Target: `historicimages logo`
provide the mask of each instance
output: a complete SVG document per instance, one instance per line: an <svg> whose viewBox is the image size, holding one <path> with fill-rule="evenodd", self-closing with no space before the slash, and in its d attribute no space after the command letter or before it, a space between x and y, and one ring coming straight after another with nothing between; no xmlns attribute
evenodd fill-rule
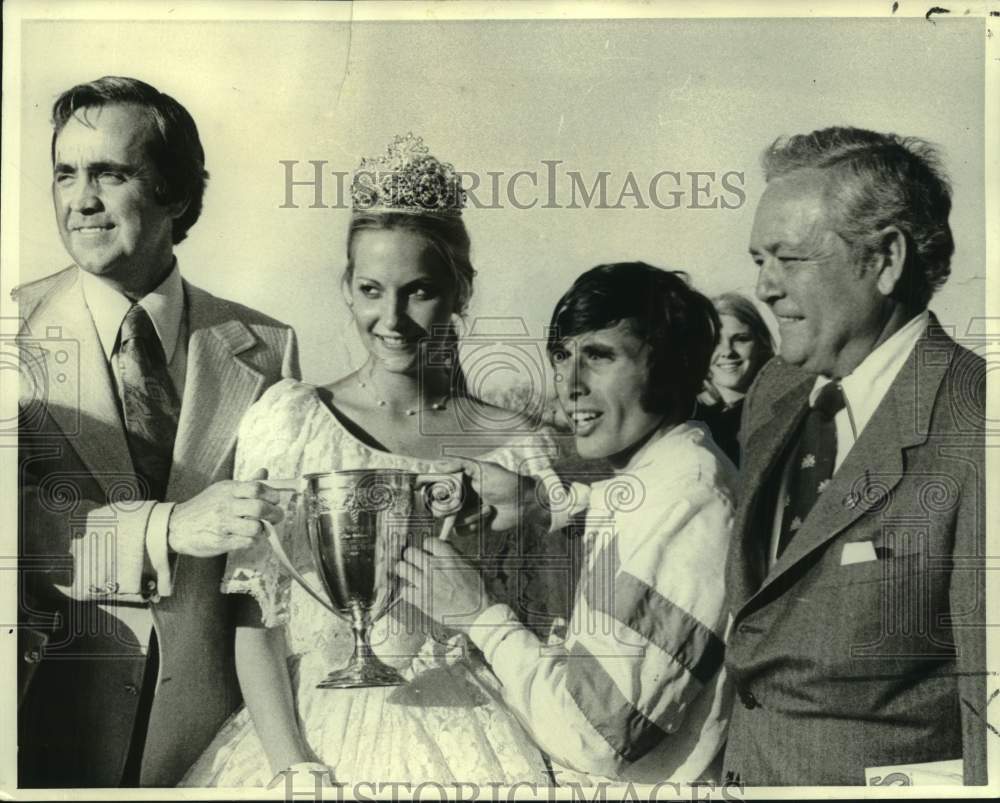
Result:
<svg viewBox="0 0 1000 803"><path fill-rule="evenodd" d="M79 434L79 407L78 398L80 378L79 342L63 337L61 327L49 327L43 332L36 333L21 329L21 319L4 318L0 323L0 384L9 389L15 382L18 388L18 403L15 416L8 416L5 411L0 421L0 436L14 436L19 430L22 435L40 432L47 408L58 399L68 415L62 423L70 428L66 435Z"/></svg>
<svg viewBox="0 0 1000 803"><path fill-rule="evenodd" d="M535 165L521 170L456 171L471 209L580 209L737 210L746 203L745 172L729 169L693 170L664 169L648 172L573 169L560 159L542 159ZM327 160L293 160L279 160L281 195L280 209L317 208L344 209L352 207L351 180L363 187L392 183L392 173L360 171L356 173L331 169ZM359 208L359 200L355 197L354 208Z"/></svg>
<svg viewBox="0 0 1000 803"><path fill-rule="evenodd" d="M285 801L301 800L328 801L422 800L491 801L537 800L552 801L567 800L589 803L606 800L655 801L720 799L725 801L744 800L743 784L700 781L685 783L662 781L654 784L616 783L605 780L589 780L575 773L573 779L561 777L564 773L557 768L552 769L553 782L549 784L523 781L508 785L492 782L485 784L457 781L445 783L431 781L417 782L363 781L345 783L337 782L331 769L321 769L319 765L311 764L278 772L266 787L270 790L283 789Z"/></svg>

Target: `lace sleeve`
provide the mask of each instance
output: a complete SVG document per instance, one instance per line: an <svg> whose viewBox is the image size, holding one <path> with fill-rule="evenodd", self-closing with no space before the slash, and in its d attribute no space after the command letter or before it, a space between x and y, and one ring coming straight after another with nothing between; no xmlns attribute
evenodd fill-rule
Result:
<svg viewBox="0 0 1000 803"><path fill-rule="evenodd" d="M271 477L292 477L298 475L303 441L309 428L308 406L311 394L301 383L286 379L273 386L248 411L240 425L235 460L234 479L247 479L260 469L265 467ZM227 594L242 593L251 595L259 605L263 624L272 627L287 623L291 580L278 561L266 538L257 538L251 546L229 553L220 589ZM295 499L290 494L286 501L285 516L276 527L287 553L291 550L297 528Z"/></svg>

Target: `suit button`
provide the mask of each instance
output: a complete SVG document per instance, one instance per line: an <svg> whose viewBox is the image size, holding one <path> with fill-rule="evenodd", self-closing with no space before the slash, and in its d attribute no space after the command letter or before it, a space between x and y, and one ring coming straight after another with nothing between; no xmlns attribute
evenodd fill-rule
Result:
<svg viewBox="0 0 1000 803"><path fill-rule="evenodd" d="M131 696L137 696L139 692L138 685L131 683L124 683L124 689L127 694Z"/></svg>
<svg viewBox="0 0 1000 803"><path fill-rule="evenodd" d="M41 651L37 649L29 649L24 652L23 659L26 663L33 664L41 661Z"/></svg>
<svg viewBox="0 0 1000 803"><path fill-rule="evenodd" d="M759 704L756 698L750 690L741 684L736 688L741 701L745 708L749 710L757 707Z"/></svg>

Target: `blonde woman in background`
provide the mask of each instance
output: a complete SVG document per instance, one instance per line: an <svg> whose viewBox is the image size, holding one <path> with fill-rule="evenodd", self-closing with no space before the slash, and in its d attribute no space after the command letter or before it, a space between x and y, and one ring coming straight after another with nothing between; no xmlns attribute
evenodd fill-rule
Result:
<svg viewBox="0 0 1000 803"><path fill-rule="evenodd" d="M704 392L699 397L695 418L703 421L708 425L714 440L738 467L740 460L740 448L738 438L744 397L760 369L774 355L775 347L773 338L761 314L751 300L740 294L729 292L712 299L721 320L721 331L718 344L712 358Z"/></svg>

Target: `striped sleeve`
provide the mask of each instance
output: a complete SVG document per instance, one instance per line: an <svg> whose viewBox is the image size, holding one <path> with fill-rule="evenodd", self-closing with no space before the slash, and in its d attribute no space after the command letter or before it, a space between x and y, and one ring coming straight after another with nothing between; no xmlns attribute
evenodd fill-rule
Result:
<svg viewBox="0 0 1000 803"><path fill-rule="evenodd" d="M697 484L645 502L632 513L618 513L611 519L592 509L588 516L589 559L582 575L566 642L557 646L542 645L498 605L483 614L471 632L503 684L505 697L543 749L559 762L584 772L612 777L680 730L693 700L716 679L723 663L724 598L721 568L733 515L729 499L708 486ZM692 749L691 739L678 739L678 749ZM684 755L668 762L675 766L687 764Z"/></svg>

